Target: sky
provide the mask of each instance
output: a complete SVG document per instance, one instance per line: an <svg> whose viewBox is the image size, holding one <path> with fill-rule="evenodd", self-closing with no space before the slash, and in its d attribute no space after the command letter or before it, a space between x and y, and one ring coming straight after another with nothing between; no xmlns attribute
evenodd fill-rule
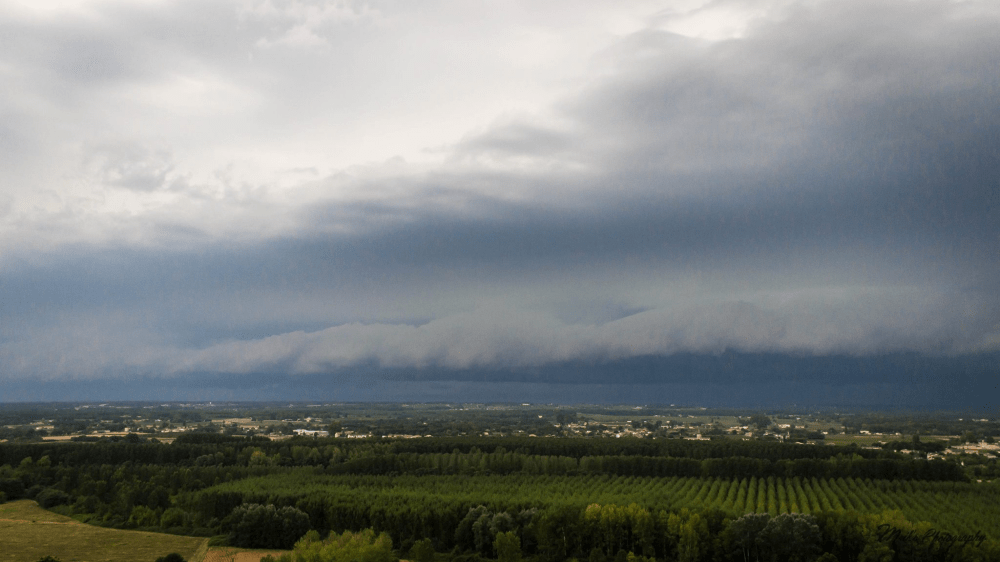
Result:
<svg viewBox="0 0 1000 562"><path fill-rule="evenodd" d="M997 409L1000 392L1000 4L990 1L719 0L633 1L309 1L16 0L0 4L0 401L102 399L436 400L681 403L736 406L827 405Z"/></svg>

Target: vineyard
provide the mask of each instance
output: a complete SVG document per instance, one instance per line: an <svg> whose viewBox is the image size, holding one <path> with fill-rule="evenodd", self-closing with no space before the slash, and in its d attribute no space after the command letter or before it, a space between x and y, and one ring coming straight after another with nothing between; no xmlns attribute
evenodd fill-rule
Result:
<svg viewBox="0 0 1000 562"><path fill-rule="evenodd" d="M648 510L716 509L735 517L747 513L794 513L853 512L869 515L898 510L908 521L931 523L937 529L960 535L982 532L991 540L1000 540L1000 533L992 522L1000 521L1000 489L960 482L896 481L878 480L756 477L737 479L678 477L663 478L610 476L537 476L520 474L496 476L413 476L318 475L306 468L291 473L235 481L215 486L188 496L182 502L207 517L222 517L240 503L267 503L296 506L306 511L316 524L339 528L379 527L402 528L413 526L405 520L417 513L422 523L432 519L451 521L461 517L471 506L482 505L496 512L565 506L583 508L591 504L614 505L635 504Z"/></svg>

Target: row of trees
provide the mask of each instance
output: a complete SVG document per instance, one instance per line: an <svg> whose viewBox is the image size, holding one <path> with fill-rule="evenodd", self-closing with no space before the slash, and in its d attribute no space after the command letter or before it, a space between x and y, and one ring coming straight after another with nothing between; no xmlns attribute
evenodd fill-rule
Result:
<svg viewBox="0 0 1000 562"><path fill-rule="evenodd" d="M828 458L771 459L733 456L718 458L663 457L630 455L589 456L583 457L536 455L508 452L485 453L475 450L469 453L377 453L351 458L329 468L333 472L343 474L504 474L523 473L556 475L601 474L644 476L697 476L723 478L735 478L750 474L768 477L866 478L892 480L911 480L964 481L966 477L960 465L940 459L933 460L893 458L871 459L854 454Z"/></svg>
<svg viewBox="0 0 1000 562"><path fill-rule="evenodd" d="M275 442L262 438L244 438L213 434L187 434L170 445L155 443L128 443L17 444L0 446L0 464L16 465L26 459L46 458L56 466L135 463L189 467L205 466L266 467L313 466L344 474L418 473L423 474L529 473L534 474L607 474L649 476L695 476L735 478L750 475L783 477L810 476L825 478L847 477L880 479L963 480L967 479L960 465L944 460L913 459L890 451L869 450L846 447L821 447L773 443L731 441L726 443L680 442L660 442L637 439L468 439L431 438L415 440L379 441L298 438Z"/></svg>
<svg viewBox="0 0 1000 562"><path fill-rule="evenodd" d="M223 517L241 503L267 503L294 506L306 512L315 528L358 528L371 527L389 532L395 540L405 542L434 536L438 546L454 547L452 530L458 527L470 506L482 505L492 513L506 512L520 522L531 509L546 510L562 507L581 509L590 504L615 505L635 504L644 509L676 511L686 508L716 510L734 516L752 512L772 514L846 512L874 514L896 509L911 519L931 521L940 529L957 534L973 533L982 528L982 522L1000 519L1000 491L996 487L951 482L877 481L851 479L779 478L710 479L706 478L647 478L611 476L541 477L529 475L485 476L343 476L319 475L301 470L282 475L245 479L178 496L176 502L201 525ZM983 530L992 540L1000 537L991 527Z"/></svg>
<svg viewBox="0 0 1000 562"><path fill-rule="evenodd" d="M583 560L590 562L652 562L656 560L674 560L683 562L768 560L778 562L830 562L845 560L894 562L994 560L1000 553L995 543L985 543L978 535L958 536L940 533L926 523L911 523L895 511L863 516L852 513L798 514L748 514L732 518L717 510L700 511L684 509L676 512L648 510L634 504L624 506L592 504L581 510L566 507L538 512L493 512L485 506L471 507L455 529L455 545L450 551L450 558L460 560L495 558L500 562L518 562L526 557L544 562ZM282 562L391 562L394 558L390 534L369 528L354 532L331 533L325 540L313 529L295 543L293 552L276 559ZM398 549L415 562L433 562L443 547L431 539L418 539ZM255 512L277 513L273 506L250 505L233 510L244 517ZM261 536L271 531L262 517L256 520Z"/></svg>

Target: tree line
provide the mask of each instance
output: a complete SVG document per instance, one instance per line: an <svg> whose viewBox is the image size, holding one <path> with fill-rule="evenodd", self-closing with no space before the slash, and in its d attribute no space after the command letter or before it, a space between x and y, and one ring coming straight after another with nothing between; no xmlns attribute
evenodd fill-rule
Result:
<svg viewBox="0 0 1000 562"><path fill-rule="evenodd" d="M853 446L817 446L734 440L715 442L634 439L490 438L433 438L394 440L356 440L299 438L280 441L205 433L182 434L173 444L122 440L118 442L44 444L29 443L0 445L0 464L15 465L23 459L48 457L50 462L62 466L133 463L190 466L246 466L255 464L274 466L323 466L342 473L378 473L422 471L430 473L449 473L487 470L493 473L531 472L544 474L595 473L652 476L688 476L737 477L749 474L784 477L799 476L934 480L966 480L960 465L942 460L913 459L890 450L863 449Z"/></svg>

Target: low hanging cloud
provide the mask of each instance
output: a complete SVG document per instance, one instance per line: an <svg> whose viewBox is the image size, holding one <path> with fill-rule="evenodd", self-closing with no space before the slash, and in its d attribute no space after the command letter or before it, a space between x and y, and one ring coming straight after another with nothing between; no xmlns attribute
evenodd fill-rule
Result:
<svg viewBox="0 0 1000 562"><path fill-rule="evenodd" d="M916 347L935 356L992 351L1000 340L1000 329L991 315L964 310L960 326L938 312L962 304L946 298L914 311L904 312L901 301L918 295L848 294L833 290L817 305L817 295L799 295L768 306L741 302L726 302L701 306L682 306L672 310L650 310L598 325L563 322L551 314L534 311L491 308L454 315L420 325L348 324L313 332L293 332L255 340L224 342L190 354L178 371L326 373L363 365L379 368L517 369L581 359L608 361L645 356L662 356L676 353L717 354L726 352L864 356L909 352Z"/></svg>
<svg viewBox="0 0 1000 562"><path fill-rule="evenodd" d="M557 363L736 352L811 358L909 353L952 358L1000 352L1000 183L999 8L990 2L709 3L683 12L649 13L633 4L617 9L618 24L598 5L572 10L575 32L546 11L519 37L521 12L472 10L473 30L447 24L463 15L445 2L424 15L382 3L263 2L242 5L179 3L146 7L113 3L89 5L101 18L0 12L0 47L0 76L16 86L0 94L0 160L6 175L0 206L0 378L184 377L200 373L319 375L371 369L537 369ZM542 46L536 67L525 67L524 45Z"/></svg>

